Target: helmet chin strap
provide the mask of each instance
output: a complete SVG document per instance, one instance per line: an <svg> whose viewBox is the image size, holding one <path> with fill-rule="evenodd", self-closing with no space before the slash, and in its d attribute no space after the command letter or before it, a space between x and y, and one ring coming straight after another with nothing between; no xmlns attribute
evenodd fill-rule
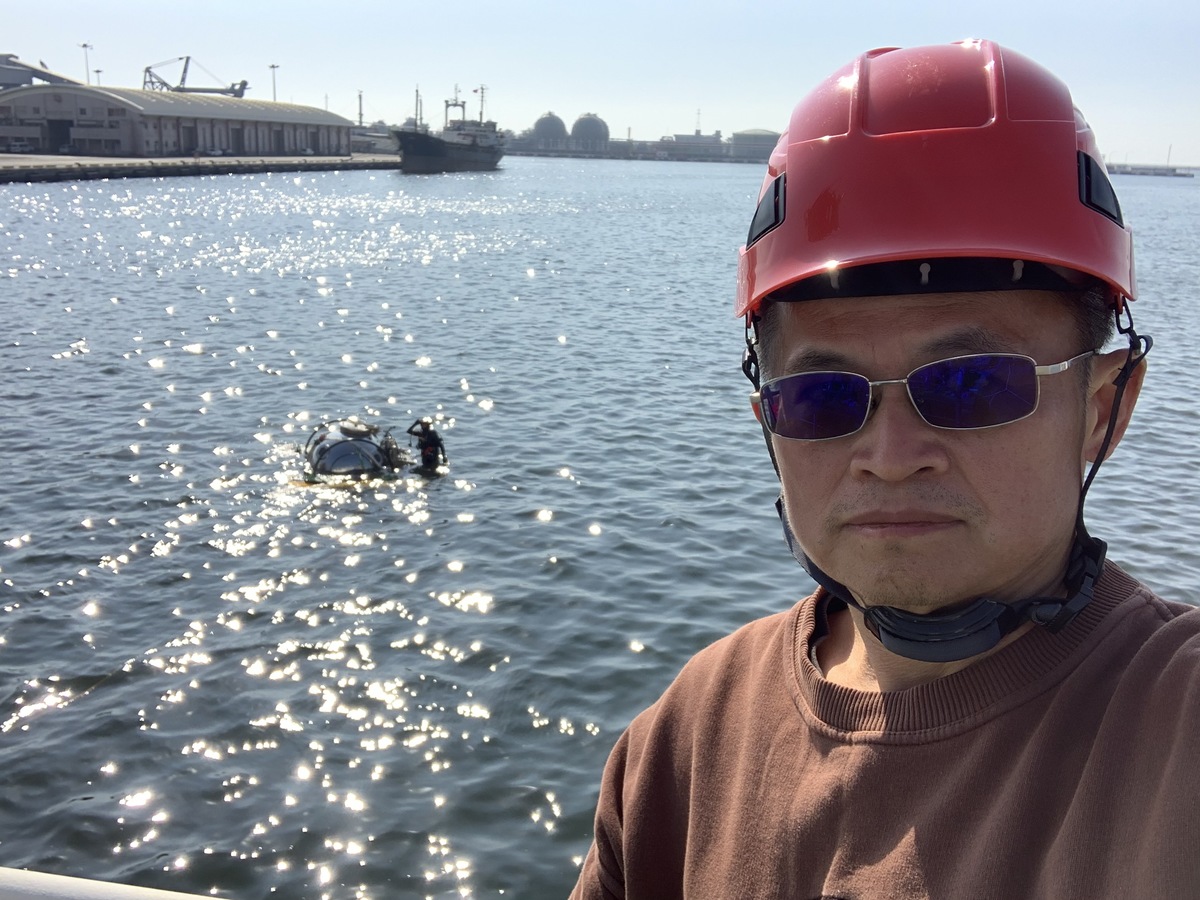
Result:
<svg viewBox="0 0 1200 900"><path fill-rule="evenodd" d="M781 494L775 503L790 551L806 572L839 602L860 610L869 629L886 649L902 657L925 662L951 662L970 658L995 648L1006 636L1028 621L1057 633L1092 601L1095 584L1102 570L1107 547L1104 542L1089 535L1082 519L1085 496L1110 446L1127 380L1152 347L1152 338L1136 335L1126 303L1124 311L1129 323L1123 324L1117 311L1118 330L1129 339L1128 356L1115 382L1117 389L1103 442L1081 488L1073 541L1064 580L1065 597L1032 597L1012 603L986 597L975 598L948 610L919 615L896 607L864 605L843 585L821 570L800 547L788 522ZM751 330L752 324L748 322L743 370L757 390L759 386L759 366ZM778 477L779 471L770 433L763 422L763 433Z"/></svg>
<svg viewBox="0 0 1200 900"><path fill-rule="evenodd" d="M780 497L776 505L791 553L809 575L836 599L860 611L868 628L886 649L900 656L918 661L944 663L970 658L992 649L1006 636L1026 621L1032 621L1055 633L1073 619L1092 600L1094 585L1101 572L1106 551L1106 543L1087 534L1080 521L1077 526L1066 576L1067 597L1033 597L1011 604L985 597L979 597L953 609L925 614L915 614L895 607L862 605L849 590L818 567L800 548L787 521Z"/></svg>

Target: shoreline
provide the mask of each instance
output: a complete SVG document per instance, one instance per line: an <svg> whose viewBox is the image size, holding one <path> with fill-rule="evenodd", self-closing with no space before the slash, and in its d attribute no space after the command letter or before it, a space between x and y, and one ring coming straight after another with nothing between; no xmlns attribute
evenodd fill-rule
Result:
<svg viewBox="0 0 1200 900"><path fill-rule="evenodd" d="M290 156L278 157L203 157L139 158L127 157L47 156L43 154L2 154L0 158L0 185L113 179L120 178L143 178L286 172L310 172L344 170L400 170L399 156L392 154L356 154L333 157Z"/></svg>
<svg viewBox="0 0 1200 900"><path fill-rule="evenodd" d="M393 153L355 153L348 156L294 156L260 157L251 156L150 158L0 153L0 185L84 181L126 178L143 178L351 170L400 170L400 156ZM1166 167L1113 163L1111 174L1195 177L1189 167ZM552 158L636 160L661 161L645 156L625 157L595 154L536 151L510 151L507 156ZM726 157L685 157L666 161L731 163L762 163L755 160Z"/></svg>

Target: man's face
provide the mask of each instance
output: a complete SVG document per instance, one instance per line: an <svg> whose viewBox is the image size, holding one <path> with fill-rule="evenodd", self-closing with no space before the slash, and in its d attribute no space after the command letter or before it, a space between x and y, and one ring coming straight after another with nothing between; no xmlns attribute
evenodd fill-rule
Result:
<svg viewBox="0 0 1200 900"><path fill-rule="evenodd" d="M903 385L875 387L875 409L859 433L825 441L803 442L773 436L788 519L801 546L820 568L847 587L866 605L888 605L923 613L981 596L1007 600L1058 592L1073 533L1082 470L1087 417L1078 369L1040 379L1042 392L1036 413L1020 421L974 432L929 427L915 411ZM784 304L777 338L782 369L771 377L808 369L851 371L873 380L901 378L920 365L953 356L984 352L1021 353L1042 365L1061 362L1091 348L1080 347L1070 307L1052 295L1031 291L994 294L951 294L808 301Z"/></svg>

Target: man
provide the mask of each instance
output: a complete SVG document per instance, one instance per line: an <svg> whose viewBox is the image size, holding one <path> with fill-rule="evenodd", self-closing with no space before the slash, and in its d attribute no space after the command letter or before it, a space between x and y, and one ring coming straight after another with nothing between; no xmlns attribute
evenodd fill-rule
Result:
<svg viewBox="0 0 1200 900"><path fill-rule="evenodd" d="M431 418L425 417L413 423L407 430L407 434L417 437L417 448L420 456L422 468L433 469L441 465L448 464L448 458L445 451L443 440L438 432L432 428Z"/></svg>
<svg viewBox="0 0 1200 900"><path fill-rule="evenodd" d="M780 514L794 555L822 587L791 610L752 623L693 657L668 691L622 735L605 769L591 847L574 898L1060 898L1200 896L1200 611L1160 599L1105 559L1105 544L1087 534L1082 513L1086 485L1124 433L1143 381L1148 341L1132 329L1132 244L1092 134L1061 82L1028 59L988 42L868 53L827 80L799 104L774 153L739 267L737 313L745 317L752 396L781 484ZM1115 323L1127 347L1103 351Z"/></svg>

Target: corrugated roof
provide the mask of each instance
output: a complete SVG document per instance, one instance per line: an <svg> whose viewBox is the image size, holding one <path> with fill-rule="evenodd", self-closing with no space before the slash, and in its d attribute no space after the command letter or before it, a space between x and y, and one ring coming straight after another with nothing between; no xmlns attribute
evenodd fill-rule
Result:
<svg viewBox="0 0 1200 900"><path fill-rule="evenodd" d="M309 106L212 94L201 94L164 91L150 91L128 88L75 85L36 85L11 89L0 94L0 102L10 102L17 97L32 94L62 93L68 91L114 100L146 115L211 118L349 127L353 125L351 121L337 114Z"/></svg>

